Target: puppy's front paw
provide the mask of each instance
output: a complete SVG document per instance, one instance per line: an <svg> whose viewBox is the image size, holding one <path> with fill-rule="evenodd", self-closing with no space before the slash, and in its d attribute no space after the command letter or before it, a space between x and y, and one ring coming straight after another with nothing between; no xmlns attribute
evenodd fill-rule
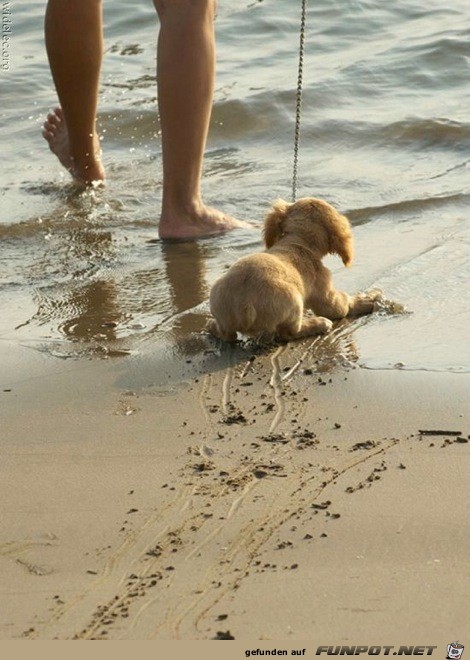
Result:
<svg viewBox="0 0 470 660"><path fill-rule="evenodd" d="M380 289L372 289L362 294L360 294L362 302L366 302L369 307L370 305L370 313L377 312L383 310L386 303L385 293Z"/></svg>
<svg viewBox="0 0 470 660"><path fill-rule="evenodd" d="M357 317L370 314L379 309L381 304L384 300L384 293L379 289L374 289L363 293L356 294L351 300L348 316Z"/></svg>

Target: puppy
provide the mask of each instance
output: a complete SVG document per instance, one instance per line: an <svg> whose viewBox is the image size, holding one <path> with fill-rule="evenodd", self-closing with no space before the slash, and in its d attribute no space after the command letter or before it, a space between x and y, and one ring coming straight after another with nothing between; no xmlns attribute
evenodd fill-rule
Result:
<svg viewBox="0 0 470 660"><path fill-rule="evenodd" d="M214 283L210 293L210 309L214 318L208 322L207 330L217 337L227 341L236 341L237 332L256 338L276 337L282 340L290 340L327 332L332 326L332 321L349 316L359 316L371 313L380 292L352 297L333 288L330 272L320 261L328 253L339 255L346 267L353 261L353 239L348 219L323 200L312 198L303 198L292 204L278 199L266 217L264 228L266 251L241 258L221 277ZM316 316L304 318L304 309L311 309Z"/></svg>

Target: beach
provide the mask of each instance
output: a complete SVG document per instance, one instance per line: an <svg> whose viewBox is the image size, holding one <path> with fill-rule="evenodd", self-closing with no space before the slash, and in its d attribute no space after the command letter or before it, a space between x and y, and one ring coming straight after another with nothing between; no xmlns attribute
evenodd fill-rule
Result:
<svg viewBox="0 0 470 660"><path fill-rule="evenodd" d="M373 372L346 367L318 371L318 342L312 347L305 344L285 345L265 354L240 354L228 367L224 356L207 355L188 364L184 383L127 390L135 377L127 366L106 363L70 364L46 374L41 366L29 377L9 376L10 391L2 393L3 429L1 556L2 611L0 633L3 639L210 640L228 633L236 640L320 639L353 644L365 638L395 645L409 639L442 643L466 627L465 549L468 543L468 379L467 375ZM443 431L431 436L419 431Z"/></svg>
<svg viewBox="0 0 470 660"><path fill-rule="evenodd" d="M436 645L435 657L443 660L447 643L466 639L468 587L469 326L468 277L470 270L468 68L470 45L467 0L391 3L319 0L307 7L297 195L323 198L351 219L356 259L348 270L334 255L325 258L336 288L351 294L380 288L386 299L370 316L340 321L323 337L264 347L243 338L229 346L206 334L211 284L237 259L263 249L261 223L274 200L291 196L301 5L287 0L219 3L216 21L217 77L202 181L204 202L249 223L249 227L190 244L159 241L157 231L163 187L161 130L158 118L155 59L158 25L152 3L104 2L105 45L97 122L107 176L106 187L78 189L48 149L40 131L47 113L57 102L43 42L44 0L26 4L3 3L8 23L8 54L3 62L0 136L3 150L0 227L3 266L0 283L0 639L5 640L181 640L232 640L271 649L276 640L332 645Z"/></svg>

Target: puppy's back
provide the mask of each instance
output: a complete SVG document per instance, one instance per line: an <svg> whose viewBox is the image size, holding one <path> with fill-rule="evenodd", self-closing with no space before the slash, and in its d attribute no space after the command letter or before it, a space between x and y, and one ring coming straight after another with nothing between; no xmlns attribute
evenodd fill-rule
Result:
<svg viewBox="0 0 470 660"><path fill-rule="evenodd" d="M298 306L303 299L303 282L298 272L288 263L276 256L266 253L259 253L242 258L232 265L228 271L215 282L210 293L210 310L222 329L254 336L262 332L274 333L279 323L293 305Z"/></svg>

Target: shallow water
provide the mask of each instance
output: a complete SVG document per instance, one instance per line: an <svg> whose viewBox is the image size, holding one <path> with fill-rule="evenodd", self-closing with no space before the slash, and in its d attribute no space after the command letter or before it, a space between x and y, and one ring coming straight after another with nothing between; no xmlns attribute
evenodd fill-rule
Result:
<svg viewBox="0 0 470 660"><path fill-rule="evenodd" d="M399 368L462 372L470 370L468 342L468 286L470 233L468 226L470 147L470 7L467 0L457 0L447 7L436 0L404 0L395 4L370 0L317 0L308 11L298 195L321 196L348 213L356 232L357 260L349 272L329 258L337 284L350 292L378 286L410 313L384 312L348 325L337 350L346 354L354 348L354 362L369 369ZM215 342L203 336L209 286L228 264L260 247L260 232L242 231L196 244L167 245L155 240L161 191L161 154L154 73L157 24L151 2L130 3L105 1L106 54L103 67L99 117L108 182L107 189L77 193L43 143L39 128L49 108L56 103L43 45L42 27L44 2L13 3L9 71L2 71L1 135L3 154L0 223L2 250L0 340L16 342L60 359L161 354L171 361L215 347ZM206 201L238 217L259 222L274 197L290 197L300 3L287 0L253 2L220 1L217 21L218 73L203 187Z"/></svg>

